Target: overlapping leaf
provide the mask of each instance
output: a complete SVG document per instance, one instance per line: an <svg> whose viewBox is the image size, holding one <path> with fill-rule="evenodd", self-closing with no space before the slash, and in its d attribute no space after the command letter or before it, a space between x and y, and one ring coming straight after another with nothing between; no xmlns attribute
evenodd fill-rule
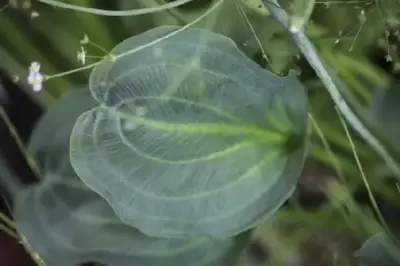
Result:
<svg viewBox="0 0 400 266"><path fill-rule="evenodd" d="M109 202L119 217L148 235L174 237L209 235L216 237L226 237L238 234L263 222L277 209L292 192L302 167L306 152L307 98L304 89L292 72L286 77L278 77L264 70L243 55L231 40L220 35L204 30L190 28L157 42L156 40L180 28L169 26L162 26L126 40L115 47L110 60L96 67L90 77L90 89L99 106L83 114L76 122L71 137L71 162L76 172L85 183Z"/></svg>
<svg viewBox="0 0 400 266"><path fill-rule="evenodd" d="M360 258L361 262L366 266L378 266L382 265L389 266L400 266L400 252L399 245L398 241L392 239L387 235L381 233L373 236L366 241L361 248L357 251L355 255Z"/></svg>
<svg viewBox="0 0 400 266"><path fill-rule="evenodd" d="M152 238L145 235L121 221L115 214L107 202L96 193L90 190L75 174L69 162L68 154L69 148L69 135L75 120L79 114L93 106L94 101L88 90L74 92L49 111L39 124L31 139L30 151L34 153L44 177L44 181L40 184L26 190L19 195L16 206L16 214L18 230L25 236L33 250L38 253L48 266L71 266L90 261L96 261L111 266L127 266L138 265L143 266L176 265L211 266L232 265L235 258L236 248L245 243L244 238L248 237L249 233L242 235L240 239L212 240L204 238L188 239L168 239Z"/></svg>

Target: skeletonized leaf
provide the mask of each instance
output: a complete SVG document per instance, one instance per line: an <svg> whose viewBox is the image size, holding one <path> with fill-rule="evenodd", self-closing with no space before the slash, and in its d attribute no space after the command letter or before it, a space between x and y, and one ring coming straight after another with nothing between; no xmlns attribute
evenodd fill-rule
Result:
<svg viewBox="0 0 400 266"><path fill-rule="evenodd" d="M373 236L366 241L363 245L355 254L355 256L360 258L361 262L366 266L400 266L400 250L397 241L393 240L388 236L382 233Z"/></svg>
<svg viewBox="0 0 400 266"><path fill-rule="evenodd" d="M133 265L148 266L157 266L161 265L170 266L182 265L195 266L233 266L232 256L229 252L238 252L234 249L244 244L250 233L243 234L240 238L231 238L224 240L211 240L206 238L184 239L164 239L148 237L136 229L122 222L103 198L88 188L77 176L70 165L68 156L69 148L69 137L72 126L79 114L91 107L94 101L88 90L74 91L57 105L51 108L39 124L31 139L30 150L35 156L44 177L43 182L26 190L19 194L16 204L16 217L18 230L25 236L31 248L38 253L48 266L71 266L90 261L96 261L111 266L129 266Z"/></svg>
<svg viewBox="0 0 400 266"><path fill-rule="evenodd" d="M216 237L227 237L241 233L261 223L278 209L287 197L291 195L304 162L306 151L307 109L307 98L304 90L293 71L286 77L279 77L261 68L241 53L230 39L206 30L191 28L158 42L154 41L179 28L170 26L162 26L128 39L116 46L112 52L115 60L107 61L95 68L90 77L90 90L100 105L79 117L71 135L71 162L76 172L85 183L109 202L120 218L148 235L174 237L209 235Z"/></svg>
<svg viewBox="0 0 400 266"><path fill-rule="evenodd" d="M54 174L46 177L53 180L32 188L20 195L17 207L18 223L18 228L28 240L29 244L49 266L56 265L64 266L79 265L86 262L95 261L111 266L129 266L133 265L150 266L173 266L177 265L210 266L232 265L232 262L223 262L229 259L229 251L234 247L235 239L231 238L223 240L212 240L205 238L187 239L165 239L148 237L132 227L123 223L117 218L109 205L94 192L89 189L77 178L72 175L58 176Z"/></svg>
<svg viewBox="0 0 400 266"><path fill-rule="evenodd" d="M65 171L63 167L70 168L69 159L69 137L76 120L81 114L97 105L97 103L93 98L88 88L82 88L70 92L49 109L36 125L29 141L28 152L34 155L35 160L42 167L42 177L46 178L46 173L51 172L63 172Z"/></svg>

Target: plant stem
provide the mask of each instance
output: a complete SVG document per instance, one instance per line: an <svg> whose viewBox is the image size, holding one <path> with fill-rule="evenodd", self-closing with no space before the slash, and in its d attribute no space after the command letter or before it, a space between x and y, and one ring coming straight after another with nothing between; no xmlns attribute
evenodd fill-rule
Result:
<svg viewBox="0 0 400 266"><path fill-rule="evenodd" d="M30 168L39 179L40 175L41 177L39 169L28 153L25 145L19 135L16 129L8 115L4 109L0 105L0 120L2 120L8 128L8 130L10 134L14 139L20 151L25 157ZM6 162L5 158L3 157L1 158L0 159L0 166L3 165L7 165L3 162ZM9 175L15 175L12 171L8 171ZM0 156L3 156L2 152L1 154L0 152Z"/></svg>
<svg viewBox="0 0 400 266"><path fill-rule="evenodd" d="M0 223L0 231L3 231L4 233L18 241L19 239L18 235L12 230L4 225Z"/></svg>
<svg viewBox="0 0 400 266"><path fill-rule="evenodd" d="M372 132L370 128L374 127L360 111L360 107L350 94L348 88L346 92L346 85L336 76L334 72L329 71L327 66L320 57L315 47L306 35L303 29L298 29L296 32L289 31L295 43L298 47L323 83L328 92L342 114L347 121L365 140L369 145L373 147L395 174L400 178L400 167L392 156L377 137ZM273 17L282 24L285 28L289 30L289 19L284 9L281 8L276 0L261 0L268 9ZM348 104L350 101L351 105Z"/></svg>
<svg viewBox="0 0 400 266"><path fill-rule="evenodd" d="M169 2L155 7L142 8L126 10L109 10L94 8L75 5L74 4L64 3L60 1L50 0L38 0L39 2L60 8L69 9L82 12L99 15L106 16L115 16L119 17L126 16L131 16L140 15L158 12L166 10L183 5L194 0L181 0Z"/></svg>
<svg viewBox="0 0 400 266"><path fill-rule="evenodd" d="M23 187L23 185L19 182L14 173L10 168L2 154L0 154L0 171L1 169L0 178L0 190L2 190L6 193L13 198Z"/></svg>

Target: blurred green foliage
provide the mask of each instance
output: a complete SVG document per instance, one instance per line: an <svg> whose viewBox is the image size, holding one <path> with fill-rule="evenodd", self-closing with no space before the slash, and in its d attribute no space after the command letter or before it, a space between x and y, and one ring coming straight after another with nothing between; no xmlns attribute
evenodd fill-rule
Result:
<svg viewBox="0 0 400 266"><path fill-rule="evenodd" d="M216 0L196 0L176 8L151 14L129 17L105 17L52 7L35 1L25 0L12 0L0 13L0 69L12 78L38 103L46 108L68 91L86 84L90 69L47 81L44 90L38 93L32 92L26 81L29 63L36 60L41 63L44 73L51 75L83 66L77 59L77 53L80 49L80 42L86 34L95 45L88 46L87 51L89 56L100 57L122 40L160 25L185 25L201 15ZM316 45L321 55L337 72L350 87L366 108L372 104L373 92L386 89L396 78L400 70L399 44L400 40L400 2L396 0L338 1L316 1L312 16L306 28L308 35ZM346 189L352 192L364 184L352 154L352 150L330 97L307 63L301 56L283 27L270 16L260 0L226 0L216 11L195 26L209 29L232 38L244 53L263 67L283 75L293 68L301 70L301 79L308 89L311 112L321 132L314 127L312 131L310 158L334 168L326 143L333 152L339 163L340 169L335 171L343 173L346 181ZM349 218L349 213L342 214L342 210L330 201L323 209L311 214L302 210L282 214L276 218L294 221L293 217L302 217L296 228L307 236L296 236L298 246L314 231L329 231L336 226L341 232L349 230L358 237L365 238L371 232L358 225L368 219L358 213ZM399 190L391 183L382 180L390 175L377 155L355 132L351 132L359 156L373 193L386 199L396 206L400 205ZM96 0L67 0L68 3L111 10L153 7L173 0ZM386 72L378 66L378 59L386 62L390 71ZM290 14L291 0L279 1ZM276 236L259 233L271 243L270 237L276 240ZM96 62L100 58L88 58L87 63ZM342 217L332 221L331 216ZM327 142L321 141L321 133Z"/></svg>

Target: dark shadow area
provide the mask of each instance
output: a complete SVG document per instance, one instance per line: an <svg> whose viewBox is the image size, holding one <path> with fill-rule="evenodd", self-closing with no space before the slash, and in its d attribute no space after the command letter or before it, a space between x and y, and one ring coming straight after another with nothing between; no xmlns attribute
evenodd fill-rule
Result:
<svg viewBox="0 0 400 266"><path fill-rule="evenodd" d="M5 110L8 116L14 125L22 140L25 144L29 137L35 123L41 114L41 110L17 85L0 73L0 104ZM10 166L22 183L27 184L33 183L37 180L30 168L23 154L20 150L15 140L11 134L5 122L1 119L0 122L0 148ZM22 245L11 237L0 231L0 264L3 266L28 266L35 265L30 257L25 251ZM9 195L2 193L0 200L0 211L8 216L12 215L8 207L11 204ZM7 198L7 204L5 201Z"/></svg>

